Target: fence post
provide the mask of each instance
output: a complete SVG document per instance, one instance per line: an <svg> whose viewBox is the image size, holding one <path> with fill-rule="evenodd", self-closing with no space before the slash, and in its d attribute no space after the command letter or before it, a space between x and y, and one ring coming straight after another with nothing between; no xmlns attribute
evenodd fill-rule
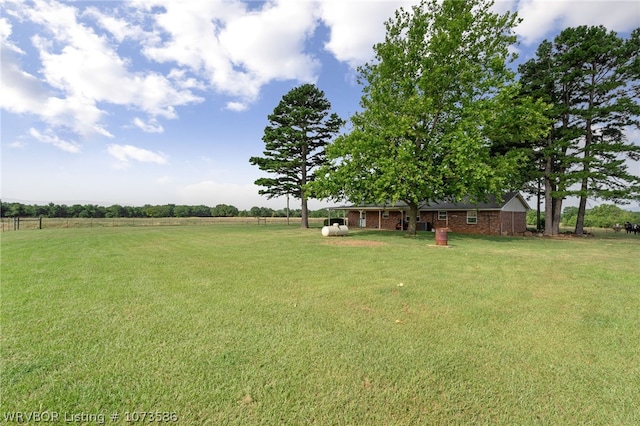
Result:
<svg viewBox="0 0 640 426"><path fill-rule="evenodd" d="M39 228L41 231L42 227L42 216L40 216L39 219Z"/></svg>

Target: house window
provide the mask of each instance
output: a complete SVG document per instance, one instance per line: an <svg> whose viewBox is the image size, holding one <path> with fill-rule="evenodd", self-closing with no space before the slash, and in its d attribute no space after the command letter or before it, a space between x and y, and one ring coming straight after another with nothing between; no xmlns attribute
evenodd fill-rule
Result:
<svg viewBox="0 0 640 426"><path fill-rule="evenodd" d="M475 210L470 210L472 211L467 211L467 224L477 224L477 211Z"/></svg>
<svg viewBox="0 0 640 426"><path fill-rule="evenodd" d="M438 220L447 220L447 211L438 211Z"/></svg>

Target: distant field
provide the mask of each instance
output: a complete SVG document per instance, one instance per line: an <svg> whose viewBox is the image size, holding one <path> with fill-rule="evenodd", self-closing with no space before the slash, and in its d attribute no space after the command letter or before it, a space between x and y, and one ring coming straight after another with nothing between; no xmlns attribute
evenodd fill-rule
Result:
<svg viewBox="0 0 640 426"><path fill-rule="evenodd" d="M284 217L267 217L263 218L249 217L194 217L184 218L169 217L165 218L41 218L21 218L19 225L15 223L14 218L1 218L1 228L3 232L12 231L16 228L23 230L29 230L38 229L41 225L42 229L61 228L124 227L157 226L184 226L232 224L237 225L282 225L287 224L301 226L301 217L292 217L288 219ZM309 218L309 224L321 226L325 218Z"/></svg>
<svg viewBox="0 0 640 426"><path fill-rule="evenodd" d="M319 229L303 230L291 225L239 226L221 224L217 226L115 227L71 228L2 233L1 242L0 424L7 424L12 416L46 412L69 424L98 423L125 424L159 418L184 425L221 424L415 425L420 424L595 424L640 425L640 282L638 268L640 236L608 233L591 238L517 238L450 235L450 248L434 247L431 232L409 239L396 232L355 231L346 237L322 238Z"/></svg>

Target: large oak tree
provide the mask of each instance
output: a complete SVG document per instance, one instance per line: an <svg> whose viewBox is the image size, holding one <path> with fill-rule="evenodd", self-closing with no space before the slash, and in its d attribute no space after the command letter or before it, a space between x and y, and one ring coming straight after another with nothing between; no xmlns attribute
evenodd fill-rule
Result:
<svg viewBox="0 0 640 426"><path fill-rule="evenodd" d="M327 150L330 163L317 172L318 178L311 186L317 196L337 199L344 198L357 203L406 202L411 211L408 233L415 233L415 221L420 202L449 199L458 200L466 196L479 200L490 194L498 195L513 187L522 156L516 151L498 152L492 148L492 137L530 140L545 131L546 120L542 112L543 106L521 96L508 65L513 58L509 48L516 40L512 29L519 21L514 13L497 14L491 11L492 1L429 0L407 10L401 8L387 21L385 41L374 46L375 60L359 69L360 81L364 86L360 112L351 117L352 130L332 143Z"/></svg>
<svg viewBox="0 0 640 426"><path fill-rule="evenodd" d="M329 113L331 106L324 93L312 84L304 84L289 91L281 100L272 113L268 116L269 124L264 131L265 148L263 157L250 157L250 163L273 175L256 180L255 184L266 187L258 192L270 198L290 195L301 200L302 227L308 228L308 214L306 184L313 180L315 169L326 162L325 147L338 132L344 122L334 113Z"/></svg>

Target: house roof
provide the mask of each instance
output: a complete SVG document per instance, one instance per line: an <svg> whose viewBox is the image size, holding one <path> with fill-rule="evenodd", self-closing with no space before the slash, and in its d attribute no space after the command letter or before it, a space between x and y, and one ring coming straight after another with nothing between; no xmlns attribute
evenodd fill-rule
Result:
<svg viewBox="0 0 640 426"><path fill-rule="evenodd" d="M498 200L496 196L492 195L488 196L486 201L472 202L469 197L463 198L459 203L451 200L428 202L421 203L418 208L419 211L456 210L500 210L513 200L518 200L527 209L531 208L519 192L508 192L503 195L501 200ZM366 204L346 206L335 207L332 209L343 210L372 210L389 209L408 210L408 206L404 201L399 201L395 203L379 204Z"/></svg>

